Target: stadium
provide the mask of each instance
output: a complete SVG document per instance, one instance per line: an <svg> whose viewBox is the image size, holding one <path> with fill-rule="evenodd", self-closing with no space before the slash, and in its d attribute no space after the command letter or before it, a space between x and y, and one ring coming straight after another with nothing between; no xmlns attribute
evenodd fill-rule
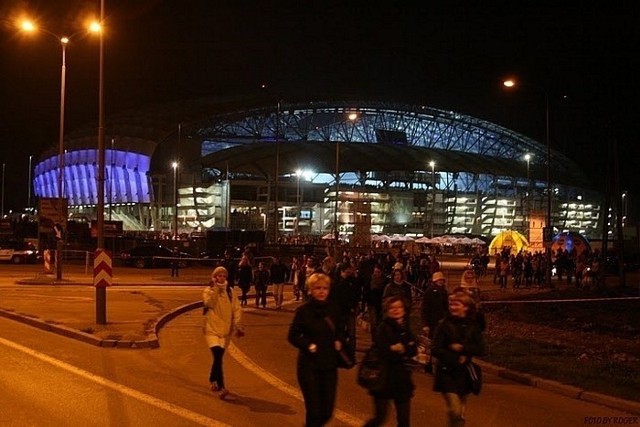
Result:
<svg viewBox="0 0 640 427"><path fill-rule="evenodd" d="M250 102L201 100L138 110L108 117L106 129L105 219L123 222L124 229L184 234L212 229L264 230L270 240L292 235L335 236L353 241L365 241L377 233L429 236L445 234L470 234L491 237L505 230L516 230L536 241L543 227L547 208L547 146L496 124L473 117L426 106L373 102L314 102L252 106ZM35 168L33 182L35 194L43 199L62 196L68 200L69 219L88 221L95 218L97 161L96 127L88 126L66 135L62 190L57 187L59 167L56 147L42 155ZM589 238L599 236L602 196L589 189L593 187L578 165L560 152L550 151L551 218L555 232L576 232Z"/></svg>

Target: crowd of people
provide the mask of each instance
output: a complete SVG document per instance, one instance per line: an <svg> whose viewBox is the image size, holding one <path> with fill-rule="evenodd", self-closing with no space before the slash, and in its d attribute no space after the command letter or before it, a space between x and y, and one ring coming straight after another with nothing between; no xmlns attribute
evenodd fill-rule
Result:
<svg viewBox="0 0 640 427"><path fill-rule="evenodd" d="M498 285L501 290L507 289L510 282L513 289L539 287L546 287L546 275L548 262L546 254L542 252L525 252L521 251L516 254L512 253L511 248L506 247L494 255L494 272L493 283ZM558 283L565 281L567 285L575 285L577 289L583 289L590 286L596 286L601 282L603 273L602 258L599 251L584 251L579 254L574 250L570 251L566 249L560 248L552 253L551 265L552 271L557 278ZM474 256L470 262L479 277L486 274L488 258L486 255L482 257Z"/></svg>
<svg viewBox="0 0 640 427"><path fill-rule="evenodd" d="M484 321L478 316L479 304L464 288L457 288L449 295L438 260L432 255L400 255L368 253L355 255L345 252L339 265L330 255L321 259L311 256L294 257L287 263L274 256L269 265L263 260L253 260L250 254L244 254L238 262L227 256L213 272L211 285L204 290L205 334L213 359L209 377L212 390L225 400L234 398L225 387L222 360L232 334L244 335L241 306L248 304L249 288L254 285L256 308L266 307L267 289L271 285L276 309L282 308L284 283L293 285L295 299L301 302L296 310L287 335L288 342L298 349L297 378L305 403L307 426L323 426L332 418L338 379L339 355L356 360L356 318L360 315L367 316L371 326L372 343L378 350L390 378L381 388L370 392L375 412L366 426L380 426L386 421L389 403L394 402L398 426L410 426L410 403L415 391L412 376L418 341L413 331L421 331L432 343L432 357L425 366L425 371L434 375L434 391L442 393L449 416L449 425L456 426L464 424L464 407L471 388L465 376L465 367L473 357L482 354ZM410 315L415 305L419 305L421 316L418 320ZM239 297L231 290L235 285L240 289Z"/></svg>

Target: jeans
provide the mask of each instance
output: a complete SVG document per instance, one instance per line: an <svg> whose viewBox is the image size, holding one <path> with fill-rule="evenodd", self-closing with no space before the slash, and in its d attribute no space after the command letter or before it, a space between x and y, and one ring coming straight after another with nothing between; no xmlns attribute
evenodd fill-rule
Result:
<svg viewBox="0 0 640 427"><path fill-rule="evenodd" d="M459 395L455 393L443 393L447 405L449 420L449 427L456 427L463 426L465 422L464 416L464 412L466 407L466 403L468 395Z"/></svg>
<svg viewBox="0 0 640 427"><path fill-rule="evenodd" d="M267 286L257 286L255 287L256 293L256 307L257 307L262 304L262 308L266 306L266 302Z"/></svg>
<svg viewBox="0 0 640 427"><path fill-rule="evenodd" d="M281 308L283 303L283 301L284 283L274 283L273 286L273 293L275 301L276 307L277 308Z"/></svg>

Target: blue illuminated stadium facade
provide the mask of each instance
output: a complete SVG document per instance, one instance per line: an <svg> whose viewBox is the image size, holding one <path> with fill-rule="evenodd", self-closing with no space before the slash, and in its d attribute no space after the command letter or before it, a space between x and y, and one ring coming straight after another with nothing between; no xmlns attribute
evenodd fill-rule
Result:
<svg viewBox="0 0 640 427"><path fill-rule="evenodd" d="M152 195L149 184L148 175L151 161L150 156L138 153L106 149L106 180L110 183L111 199L114 203L150 203ZM63 174L64 180L63 187L69 206L95 205L97 201L97 150L81 149L65 153L65 169ZM58 156L54 155L38 163L35 169L34 185L38 196L51 198L59 196L60 192L58 188Z"/></svg>

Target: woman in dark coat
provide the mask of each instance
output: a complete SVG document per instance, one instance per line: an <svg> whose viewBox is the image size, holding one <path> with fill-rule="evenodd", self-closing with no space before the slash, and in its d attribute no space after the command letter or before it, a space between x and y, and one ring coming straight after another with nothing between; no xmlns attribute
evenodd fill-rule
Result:
<svg viewBox="0 0 640 427"><path fill-rule="evenodd" d="M325 425L332 416L334 407L337 384L337 353L342 348L344 341L343 333L344 327L339 312L339 307L327 299L329 294L331 281L330 277L322 273L314 273L307 280L310 299L299 307L296 311L288 332L288 341L299 350L297 362L297 378L303 395L306 412L306 427Z"/></svg>
<svg viewBox="0 0 640 427"><path fill-rule="evenodd" d="M474 299L466 292L454 292L449 297L449 314L441 321L436 330L432 346L432 354L437 360L437 364L434 385L434 391L442 393L446 403L449 417L449 426L461 426L465 424L464 413L467 399L471 391L471 384L467 374L465 364L470 362L473 356L481 355L484 351L484 341L481 328L476 319L476 305Z"/></svg>
<svg viewBox="0 0 640 427"><path fill-rule="evenodd" d="M247 295L253 282L253 271L251 266L247 257L243 255L238 265L236 276L238 284L242 292L240 299L241 305L247 305Z"/></svg>
<svg viewBox="0 0 640 427"><path fill-rule="evenodd" d="M377 327L374 339L374 344L378 350L380 359L386 365L387 381L385 387L380 391L370 392L374 399L375 416L364 425L368 427L380 426L385 422L389 401L393 400L395 405L397 418L397 426L402 427L410 425L410 402L415 389L411 376L411 369L407 363L417 352L416 339L409 329L406 321L405 304L403 296L397 295L387 298L384 302L385 319Z"/></svg>

